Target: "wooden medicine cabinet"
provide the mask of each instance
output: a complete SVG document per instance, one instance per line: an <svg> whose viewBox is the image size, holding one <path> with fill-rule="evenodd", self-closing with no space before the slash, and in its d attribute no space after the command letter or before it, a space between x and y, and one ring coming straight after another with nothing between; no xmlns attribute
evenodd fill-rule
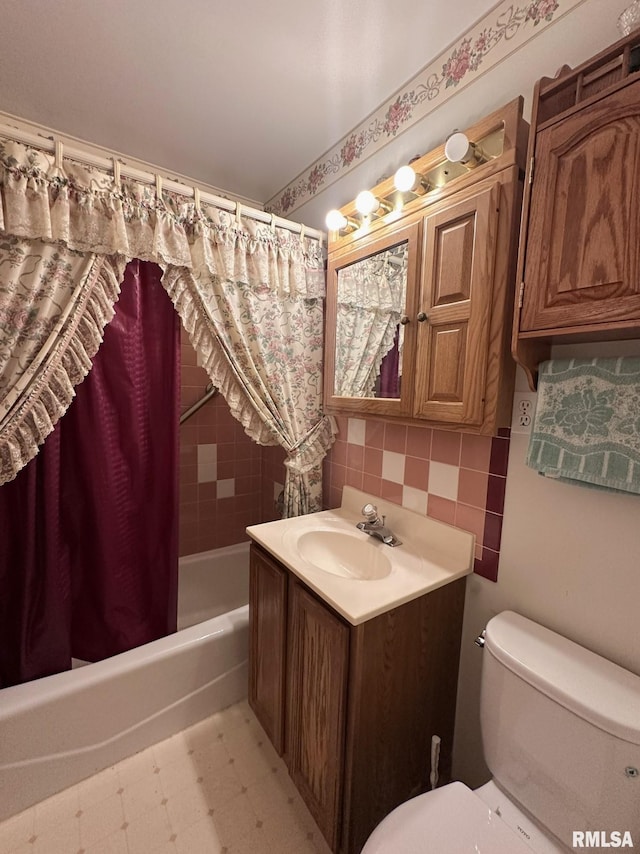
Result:
<svg viewBox="0 0 640 854"><path fill-rule="evenodd" d="M520 97L465 131L481 155L468 167L448 161L442 146L411 164L423 181L422 192L398 193L390 178L371 190L382 203L382 215L365 221L350 234L331 233L329 241L325 373L325 409L328 413L368 415L491 435L510 423L514 367L509 351L520 210L528 126L523 119ZM340 210L352 222L358 216L352 203Z"/></svg>

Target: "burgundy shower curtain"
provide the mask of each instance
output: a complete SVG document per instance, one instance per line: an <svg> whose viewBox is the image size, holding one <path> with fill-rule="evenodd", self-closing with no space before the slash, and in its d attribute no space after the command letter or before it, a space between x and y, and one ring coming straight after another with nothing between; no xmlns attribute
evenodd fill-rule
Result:
<svg viewBox="0 0 640 854"><path fill-rule="evenodd" d="M89 375L77 389L76 398L39 453L13 481L0 487L0 688L70 668L72 657L95 661L168 634L176 629L177 567L177 475L179 396L179 319L160 281L161 271L155 264L133 261L127 267L120 297Z"/></svg>

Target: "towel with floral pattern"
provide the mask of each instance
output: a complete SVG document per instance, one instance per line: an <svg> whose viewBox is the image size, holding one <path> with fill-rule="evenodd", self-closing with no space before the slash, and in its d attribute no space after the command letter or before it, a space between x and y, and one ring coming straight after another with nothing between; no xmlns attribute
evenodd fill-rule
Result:
<svg viewBox="0 0 640 854"><path fill-rule="evenodd" d="M616 358L568 359L546 361L540 365L537 404L526 461L528 465L544 476L604 489L640 494L640 357L620 357Z"/></svg>

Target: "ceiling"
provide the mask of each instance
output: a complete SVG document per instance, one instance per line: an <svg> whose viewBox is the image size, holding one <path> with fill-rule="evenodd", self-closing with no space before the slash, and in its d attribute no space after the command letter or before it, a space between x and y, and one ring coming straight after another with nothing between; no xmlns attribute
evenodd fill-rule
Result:
<svg viewBox="0 0 640 854"><path fill-rule="evenodd" d="M312 3L307 0L225 0L28 0L0 0L0 110L181 174L261 204L267 201L410 79L495 4L489 0L458 0L455 10L443 0L353 0Z"/></svg>

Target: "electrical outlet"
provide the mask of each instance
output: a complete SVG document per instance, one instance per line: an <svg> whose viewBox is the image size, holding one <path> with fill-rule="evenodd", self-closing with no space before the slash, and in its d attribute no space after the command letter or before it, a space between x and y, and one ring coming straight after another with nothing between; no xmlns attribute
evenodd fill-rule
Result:
<svg viewBox="0 0 640 854"><path fill-rule="evenodd" d="M514 396L514 402L512 416L512 432L530 434L535 408L535 404L536 394L528 392L516 392Z"/></svg>

